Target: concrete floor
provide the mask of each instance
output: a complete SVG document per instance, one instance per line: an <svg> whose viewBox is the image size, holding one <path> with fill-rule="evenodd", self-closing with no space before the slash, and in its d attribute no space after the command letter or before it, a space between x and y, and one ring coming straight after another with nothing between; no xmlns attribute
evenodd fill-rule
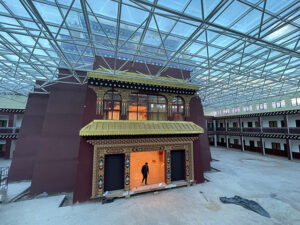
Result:
<svg viewBox="0 0 300 225"><path fill-rule="evenodd" d="M293 225L300 224L300 161L289 161L284 158L269 156L264 156L254 153L249 153L212 147L212 157L218 161L212 162L212 166L221 172L208 172L205 176L211 181L199 185L174 189L166 191L162 191L157 194L149 193L132 197L128 199L119 199L110 204L90 203L77 204L59 208L52 203L58 197L52 197L18 202L0 206L0 224L28 224L32 225L39 224L47 225L54 224L90 225L95 224L147 224L151 225L168 224L176 225L189 224L237 225L254 224L276 224ZM256 201L270 213L271 218L266 218L236 205L220 203L219 197L223 196L230 197L236 195Z"/></svg>

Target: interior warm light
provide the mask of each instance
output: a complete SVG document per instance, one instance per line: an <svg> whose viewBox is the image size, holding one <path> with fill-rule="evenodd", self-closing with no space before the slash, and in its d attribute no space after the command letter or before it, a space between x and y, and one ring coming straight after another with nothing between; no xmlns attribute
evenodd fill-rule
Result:
<svg viewBox="0 0 300 225"><path fill-rule="evenodd" d="M141 171L143 165L147 162L149 167L148 184L163 183L165 182L165 152L163 151L149 151L145 152L140 152L130 153L130 188L132 189L135 187L142 185L142 179L143 177Z"/></svg>

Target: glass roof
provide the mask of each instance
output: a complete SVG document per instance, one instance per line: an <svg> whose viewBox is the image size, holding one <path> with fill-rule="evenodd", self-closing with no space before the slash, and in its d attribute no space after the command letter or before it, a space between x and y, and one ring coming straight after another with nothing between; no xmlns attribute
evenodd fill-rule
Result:
<svg viewBox="0 0 300 225"><path fill-rule="evenodd" d="M31 92L40 92L47 93L46 86L65 81L58 77L58 68L67 68L75 78L74 82L79 84L87 81L78 78L77 70L91 71L95 56L111 57L163 66L163 68L172 67L191 71L190 81L200 86L199 94L205 106L216 107L299 92L300 79L300 10L300 2L295 0L156 0L6 0L0 2L0 93L26 95ZM42 84L35 84L36 80L44 80Z"/></svg>

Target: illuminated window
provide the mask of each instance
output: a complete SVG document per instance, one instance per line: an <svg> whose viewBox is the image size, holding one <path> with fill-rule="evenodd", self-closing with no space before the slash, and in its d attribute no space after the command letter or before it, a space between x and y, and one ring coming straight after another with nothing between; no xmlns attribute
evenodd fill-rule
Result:
<svg viewBox="0 0 300 225"><path fill-rule="evenodd" d="M300 97L296 98L292 98L291 100L292 106L300 106Z"/></svg>
<svg viewBox="0 0 300 225"><path fill-rule="evenodd" d="M178 121L183 121L184 119L184 102L182 98L180 97L175 97L172 102L172 108L173 120Z"/></svg>
<svg viewBox="0 0 300 225"><path fill-rule="evenodd" d="M232 108L232 113L239 113L240 112L240 108L238 107L234 108Z"/></svg>
<svg viewBox="0 0 300 225"><path fill-rule="evenodd" d="M229 114L230 112L230 110L228 109L224 109L223 112L225 114Z"/></svg>
<svg viewBox="0 0 300 225"><path fill-rule="evenodd" d="M244 112L248 112L252 111L252 105L248 105L250 106L244 106L243 109Z"/></svg>
<svg viewBox="0 0 300 225"><path fill-rule="evenodd" d="M215 115L221 115L222 113L222 111L221 110L217 110L216 112L215 110Z"/></svg>
<svg viewBox="0 0 300 225"><path fill-rule="evenodd" d="M256 107L257 110L266 110L267 108L267 103L259 103L261 104L257 104Z"/></svg>
<svg viewBox="0 0 300 225"><path fill-rule="evenodd" d="M119 92L112 91L108 91L104 97L104 119L111 120L120 120L121 104L121 96L117 93Z"/></svg>
<svg viewBox="0 0 300 225"><path fill-rule="evenodd" d="M285 107L285 100L281 100L281 101L272 102L272 107L273 109L277 108L281 108Z"/></svg>
<svg viewBox="0 0 300 225"><path fill-rule="evenodd" d="M128 110L129 120L167 120L167 108L166 99L162 96L155 95L135 94L131 94L129 97L129 106Z"/></svg>

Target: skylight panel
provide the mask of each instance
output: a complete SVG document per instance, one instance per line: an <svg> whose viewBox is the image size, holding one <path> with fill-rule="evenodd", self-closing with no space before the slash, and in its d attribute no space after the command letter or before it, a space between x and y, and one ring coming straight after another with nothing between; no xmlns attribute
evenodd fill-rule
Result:
<svg viewBox="0 0 300 225"><path fill-rule="evenodd" d="M261 16L262 12L254 9L242 18L236 23L231 27L236 30L241 32L246 33L255 28L260 26ZM264 20L265 20L270 17L266 14L264 16Z"/></svg>
<svg viewBox="0 0 300 225"><path fill-rule="evenodd" d="M228 26L234 22L236 20L244 13L250 8L244 4L235 1L223 12L222 13L214 22L223 26Z"/></svg>
<svg viewBox="0 0 300 225"><path fill-rule="evenodd" d="M158 5L160 5L177 11L182 11L187 3L189 1L187 0L176 1L172 0L160 0L158 1Z"/></svg>

